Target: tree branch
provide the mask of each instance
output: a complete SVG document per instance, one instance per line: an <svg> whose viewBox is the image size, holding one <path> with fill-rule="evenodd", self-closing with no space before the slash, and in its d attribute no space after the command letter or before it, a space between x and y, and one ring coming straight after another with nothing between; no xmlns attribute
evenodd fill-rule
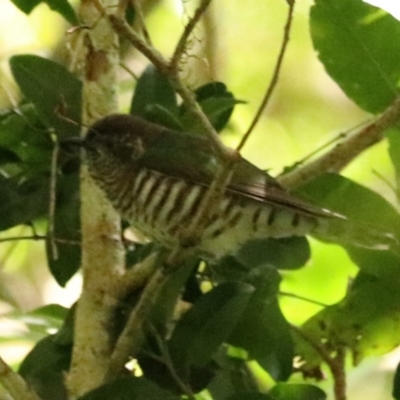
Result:
<svg viewBox="0 0 400 400"><path fill-rule="evenodd" d="M345 139L331 150L316 160L306 165L279 177L278 180L282 185L290 190L294 189L310 181L325 172L338 172L357 157L361 153L365 150L383 139L385 130L400 122L400 96L394 100L394 101L376 120L362 128L359 131Z"/></svg>
<svg viewBox="0 0 400 400"><path fill-rule="evenodd" d="M286 23L284 29L284 33L282 42L279 54L276 63L271 81L267 89L264 97L258 109L254 118L249 127L238 146L237 151L241 150L245 144L268 104L270 99L271 98L277 83L281 69L284 56L290 37L290 33L293 17L295 0L288 2L289 6Z"/></svg>
<svg viewBox="0 0 400 400"><path fill-rule="evenodd" d="M85 393L104 384L109 361L114 343L107 327L111 329L115 308L119 300L120 281L124 271L124 253L121 239L120 218L103 193L92 180L85 164L83 164L81 170L81 211L83 290L77 306L74 328L74 345L72 355L71 368L66 380L69 393L69 399L73 400L80 397ZM84 83L83 92L84 103L83 110L84 126L88 126L103 116L117 112L118 108L118 80L119 56L118 37L103 18L99 18L99 13L92 1L81 0L80 17L84 25L93 27L85 33L84 46L77 49L82 67L81 78ZM114 0L103 0L104 6L116 4Z"/></svg>
<svg viewBox="0 0 400 400"><path fill-rule="evenodd" d="M16 400L40 400L39 396L31 389L23 378L17 373L12 370L4 360L0 356L0 382L6 391Z"/></svg>
<svg viewBox="0 0 400 400"><path fill-rule="evenodd" d="M169 275L164 266L166 254L162 251L154 262L154 273L145 287L139 301L131 313L125 326L117 341L110 359L107 374L107 379L112 380L119 376L130 356L135 356L143 342L143 328L150 311Z"/></svg>
<svg viewBox="0 0 400 400"><path fill-rule="evenodd" d="M192 18L190 18L188 23L185 28L175 48L175 50L170 63L170 69L173 71L174 75L178 75L179 62L186 48L187 41L196 25L199 21L201 17L205 12L212 0L201 0L199 7L196 10Z"/></svg>
<svg viewBox="0 0 400 400"><path fill-rule="evenodd" d="M108 14L99 0L92 0L99 12L109 21L116 33L130 41L134 47L150 60L159 71L169 78L188 109L204 129L205 134L207 134L215 149L223 160L235 158L233 150L226 147L221 141L217 133L200 107L197 103L193 92L184 84L179 75L179 71L173 69L168 61L162 56L160 52L143 40L127 23L124 19L114 14Z"/></svg>

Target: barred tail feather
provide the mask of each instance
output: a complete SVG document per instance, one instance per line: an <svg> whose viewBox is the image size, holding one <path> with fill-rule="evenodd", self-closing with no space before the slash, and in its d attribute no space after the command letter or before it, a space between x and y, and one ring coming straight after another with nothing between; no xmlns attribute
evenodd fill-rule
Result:
<svg viewBox="0 0 400 400"><path fill-rule="evenodd" d="M367 224L361 223L338 217L340 218L329 218L321 220L312 233L313 236L323 241L339 243L340 244L348 244L370 249L379 250L387 250L391 249L400 252L399 242L393 234Z"/></svg>

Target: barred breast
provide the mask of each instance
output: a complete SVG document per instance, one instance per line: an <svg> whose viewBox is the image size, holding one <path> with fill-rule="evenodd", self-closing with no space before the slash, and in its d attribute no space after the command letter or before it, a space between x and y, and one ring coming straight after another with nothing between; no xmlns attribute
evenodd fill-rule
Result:
<svg viewBox="0 0 400 400"><path fill-rule="evenodd" d="M107 175L92 173L93 176L106 193L113 205L122 217L130 222L132 226L151 239L155 240L167 247L172 248L187 238L187 228L200 209L207 187L182 180L142 168L135 175L130 171L123 174L120 170ZM256 201L237 194L227 192L218 205L214 205L207 219L206 224L202 232L196 232L197 246L199 252L209 257L218 258L224 255L234 253L247 241L252 239L272 237L277 238L291 236L302 236L313 230L318 224L318 219L310 215L305 215L291 208Z"/></svg>

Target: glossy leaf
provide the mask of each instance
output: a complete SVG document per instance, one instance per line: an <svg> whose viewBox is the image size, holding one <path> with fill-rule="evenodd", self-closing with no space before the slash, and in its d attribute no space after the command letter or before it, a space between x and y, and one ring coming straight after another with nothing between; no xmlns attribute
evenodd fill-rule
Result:
<svg viewBox="0 0 400 400"><path fill-rule="evenodd" d="M38 308L28 312L15 312L8 315L16 320L23 322L31 331L35 331L42 334L47 335L50 330L55 330L60 328L68 312L67 309L57 304L50 304Z"/></svg>
<svg viewBox="0 0 400 400"><path fill-rule="evenodd" d="M384 11L360 0L316 0L315 5L311 8L310 21L311 34L314 46L327 71L349 97L365 110L374 113L382 112L392 101L398 92L398 83L400 76L400 22Z"/></svg>
<svg viewBox="0 0 400 400"><path fill-rule="evenodd" d="M154 117L154 107L157 106L173 119L178 113L178 107L174 89L170 81L151 64L143 72L137 83L131 105L130 112L132 114L141 116L154 122L160 122L156 120L152 121L150 112L152 112Z"/></svg>
<svg viewBox="0 0 400 400"><path fill-rule="evenodd" d="M174 331L169 344L170 353L175 366L183 372L188 372L191 366L201 366L206 364L211 358L221 344L226 341L240 318L246 307L253 291L253 287L247 284L235 283L228 282L218 286L203 296L182 318L178 323Z"/></svg>
<svg viewBox="0 0 400 400"><path fill-rule="evenodd" d="M54 243L56 254L53 254L53 244L46 240L46 253L50 271L60 286L64 286L80 267L81 257L80 215L79 178L77 174L67 176L59 176L57 184L58 188L58 200L56 204L56 210L54 218Z"/></svg>
<svg viewBox="0 0 400 400"><path fill-rule="evenodd" d="M229 92L224 84L220 82L212 82L200 87L195 91L196 99L211 123L217 131L221 131L227 123L233 111L235 104L243 103L245 102L235 99L231 92ZM194 119L192 115L183 104L181 108L181 120L185 129L190 132L200 132L203 130Z"/></svg>
<svg viewBox="0 0 400 400"><path fill-rule="evenodd" d="M253 294L241 319L235 328L228 341L232 345L245 349L248 353L248 358L257 360L260 365L269 372L272 377L277 380L286 380L292 372L293 355L293 345L288 323L287 323L280 310L277 298L280 278L275 269L265 269L252 277L256 286L256 290Z"/></svg>
<svg viewBox="0 0 400 400"><path fill-rule="evenodd" d="M51 9L59 13L68 21L73 25L78 25L79 22L76 15L74 10L68 1L69 0L12 0L13 3L22 11L27 14L30 14L33 9L41 3L46 3L49 7Z"/></svg>
<svg viewBox="0 0 400 400"><path fill-rule="evenodd" d="M47 59L32 55L19 55L13 56L10 60L10 66L14 77L24 96L33 103L41 119L48 127L52 127L62 137L66 137L77 135L80 129L81 109L81 101L82 83L63 66Z"/></svg>
<svg viewBox="0 0 400 400"><path fill-rule="evenodd" d="M126 377L104 385L90 392L79 398L79 400L103 400L107 399L124 400L144 400L142 399L151 400L179 400L180 396L172 394L144 378Z"/></svg>

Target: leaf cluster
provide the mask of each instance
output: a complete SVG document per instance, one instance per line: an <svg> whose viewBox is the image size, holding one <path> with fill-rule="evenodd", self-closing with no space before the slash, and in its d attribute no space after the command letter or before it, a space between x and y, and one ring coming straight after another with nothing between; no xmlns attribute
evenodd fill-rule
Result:
<svg viewBox="0 0 400 400"><path fill-rule="evenodd" d="M138 378L129 373L81 397L86 400L98 400L107 398L130 399L179 399L183 395L192 398L199 392L206 393L214 399L325 400L326 394L315 385L287 383L297 370L306 376L321 377L321 365L335 359L331 356L343 349L350 351L356 364L369 355L386 353L400 344L400 324L398 287L400 283L400 255L394 251L374 251L346 246L346 251L360 270L343 300L322 310L294 331L281 311L279 300L280 271L301 268L311 257L308 241L304 238L249 242L235 257L226 257L216 264L195 258L186 260L170 279L155 303L145 327L146 340L137 358L142 376ZM47 59L31 55L13 56L10 61L11 70L24 98L17 109L2 110L0 116L0 230L4 231L19 224L38 225L48 224L53 147L57 141L80 134L82 83L62 66ZM388 14L359 0L316 0L310 15L310 29L314 47L327 71L353 101L367 112L378 113L386 109L397 96L400 73L400 23ZM55 258L46 240L49 270L60 285L65 285L80 266L79 175L79 157L61 148L56 171L56 211L52 222L59 256ZM400 238L400 217L398 211L377 193L337 174L324 174L299 189L299 193L319 205L349 216L352 220L384 228ZM40 316L45 322L53 318L63 325L55 335L43 337L22 363L20 373L32 384L43 399L67 399L63 376L69 368L73 343L74 308L68 311L55 308ZM129 112L174 129L201 134L201 127L195 125L187 108L179 102L171 82L150 65L138 79ZM216 130L221 131L228 124L235 105L240 103L222 82L211 82L194 90L197 101ZM400 131L394 126L387 135L390 159L400 183ZM114 334L118 336L140 293L129 294L116 310ZM143 259L155 246L130 243L126 250L127 268ZM71 23L78 23L69 2L46 0L47 4ZM268 375L273 383L268 391L260 391L260 375L253 361ZM40 2L13 0L21 10L28 13ZM400 380L397 372L393 391L395 398L400 398ZM292 360L298 355L303 365L295 371Z"/></svg>

